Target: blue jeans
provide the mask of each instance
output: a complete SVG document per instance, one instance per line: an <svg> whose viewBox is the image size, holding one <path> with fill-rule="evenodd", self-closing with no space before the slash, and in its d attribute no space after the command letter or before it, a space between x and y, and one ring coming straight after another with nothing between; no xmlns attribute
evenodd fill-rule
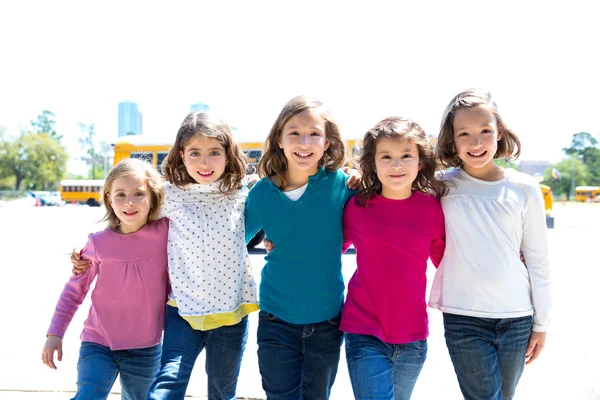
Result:
<svg viewBox="0 0 600 400"><path fill-rule="evenodd" d="M420 340L404 344L389 344L374 336L358 334L346 333L346 355L349 372L355 399L388 400L409 400L426 358L428 346L426 340Z"/></svg>
<svg viewBox="0 0 600 400"><path fill-rule="evenodd" d="M247 337L248 320L246 316L236 325L222 327L206 331L194 330L185 319L180 316L176 307L167 306L165 321L162 356L160 370L150 390L149 399L183 399L186 391L195 362L202 350L206 347L206 363L205 367L208 379L208 399L230 400L236 398L236 387Z"/></svg>
<svg viewBox="0 0 600 400"><path fill-rule="evenodd" d="M444 313L444 322L446 343L450 354L463 396L467 400L509 400L513 398L516 387L524 368L526 351L532 330L533 317L529 316L505 319L494 319L473 317Z"/></svg>
<svg viewBox="0 0 600 400"><path fill-rule="evenodd" d="M118 375L120 375L120 381L122 392L122 400L141 400L145 398L160 366L161 348L160 344L148 348L112 351L109 347L90 342L82 342L79 353L78 365L77 392L74 399L106 399Z"/></svg>
<svg viewBox="0 0 600 400"><path fill-rule="evenodd" d="M262 386L269 400L292 399L308 399L315 400L328 398L336 376L339 361L340 349L343 339L343 333L339 331L340 315L333 319L319 323L305 324L293 324L286 322L267 312L259 311L259 323L257 335L259 367L262 379Z"/></svg>

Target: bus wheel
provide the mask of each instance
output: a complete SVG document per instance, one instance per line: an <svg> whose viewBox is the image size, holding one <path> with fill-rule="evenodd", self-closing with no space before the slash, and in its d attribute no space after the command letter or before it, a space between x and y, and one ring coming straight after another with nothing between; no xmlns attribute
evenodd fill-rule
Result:
<svg viewBox="0 0 600 400"><path fill-rule="evenodd" d="M92 198L89 198L86 202L87 205L91 207L99 206L100 205L99 202Z"/></svg>

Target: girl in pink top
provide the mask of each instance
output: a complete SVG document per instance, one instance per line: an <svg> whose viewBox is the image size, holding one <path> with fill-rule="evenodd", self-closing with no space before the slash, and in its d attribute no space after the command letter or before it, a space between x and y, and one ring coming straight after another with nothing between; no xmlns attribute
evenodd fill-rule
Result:
<svg viewBox="0 0 600 400"><path fill-rule="evenodd" d="M82 254L91 261L91 267L84 273L72 276L61 294L50 325L42 354L42 360L49 368L56 369L54 354L58 353L58 360L62 360L62 338L75 312L84 299L93 281L97 280L92 295L92 305L81 336L82 342L79 355L76 399L106 399L119 373L123 399L145 399L149 389L160 366L161 342L167 295L167 245L168 219L157 219L163 198L162 179L150 164L136 159L127 159L114 166L109 173L102 191L102 201L106 208L105 219L110 226L103 231L91 234Z"/></svg>
<svg viewBox="0 0 600 400"><path fill-rule="evenodd" d="M346 333L346 356L355 399L409 399L425 360L427 351L428 321L426 306L426 271L428 258L437 268L445 250L444 218L439 199L447 190L444 184L434 178L436 164L429 140L422 128L410 119L391 117L380 122L365 134L360 164L364 184L355 197L346 204L343 218L344 250L353 243L357 254L357 270L349 282L340 329Z"/></svg>

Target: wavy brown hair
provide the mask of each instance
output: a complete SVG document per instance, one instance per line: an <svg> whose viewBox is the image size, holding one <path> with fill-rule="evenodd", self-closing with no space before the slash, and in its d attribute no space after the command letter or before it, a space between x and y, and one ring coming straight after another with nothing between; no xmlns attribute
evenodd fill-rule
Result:
<svg viewBox="0 0 600 400"><path fill-rule="evenodd" d="M184 151L185 147L193 137L208 138L213 138L218 140L225 150L227 162L223 174L220 178L221 182L219 187L220 191L227 195L231 195L242 187L242 181L245 175L247 164L247 159L240 147L234 140L230 127L219 118L209 113L201 112L195 112L187 115L180 127L173 145L161 168L167 181L181 188L189 184L197 183L187 171L180 153Z"/></svg>
<svg viewBox="0 0 600 400"><path fill-rule="evenodd" d="M454 142L454 134L453 123L456 112L460 109L464 108L468 109L478 107L483 107L488 109L495 117L498 129L502 136L498 143L497 151L494 155L494 159L501 158L506 158L507 161L512 161L518 158L520 154L521 143L517 136L505 123L499 114L497 106L493 100L490 92L480 89L468 89L455 96L450 102L445 109L441 124L439 136L436 145L436 154L442 166L447 167L458 167L462 165L462 162L458 156Z"/></svg>
<svg viewBox="0 0 600 400"><path fill-rule="evenodd" d="M424 131L417 123L410 119L401 117L389 117L379 122L364 135L363 146L358 165L362 175L362 186L359 190L355 199L356 204L362 207L367 207L370 199L376 194L380 194L382 190L382 184L377 175L375 159L377 144L382 138L399 139L397 140L407 139L417 145L420 169L415 180L412 184L412 190L432 195L439 199L447 193L448 189L444 182L435 179L436 161L430 140Z"/></svg>
<svg viewBox="0 0 600 400"><path fill-rule="evenodd" d="M164 199L163 184L164 180L151 164L142 160L129 158L121 161L111 168L107 176L104 184L102 188L100 201L104 206L106 210L105 215L101 221L107 221L109 226L113 229L117 229L121 222L117 216L109 200L111 188L115 181L120 178L127 176L137 176L143 178L150 195L150 208L147 220L147 223L152 222L158 218L160 208Z"/></svg>
<svg viewBox="0 0 600 400"><path fill-rule="evenodd" d="M317 112L325 121L325 129L326 137L330 143L322 158L318 162L319 167L325 167L326 170L331 172L342 167L346 160L346 146L341 136L339 127L329 112L323 105L321 101L301 95L293 98L285 104L270 131L264 146L264 152L259 162L257 170L260 177L278 177L281 183L281 188L284 188L286 184L285 176L287 171L287 160L283 150L279 146L283 129L287 122L296 115L307 112Z"/></svg>

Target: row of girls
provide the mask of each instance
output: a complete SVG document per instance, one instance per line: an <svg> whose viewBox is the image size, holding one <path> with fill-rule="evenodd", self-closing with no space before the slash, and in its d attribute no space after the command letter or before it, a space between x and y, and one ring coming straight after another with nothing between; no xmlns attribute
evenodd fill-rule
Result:
<svg viewBox="0 0 600 400"><path fill-rule="evenodd" d="M261 179L248 191L243 181L246 162L227 125L210 114L192 113L183 121L164 167L165 184L149 164L125 159L110 170L102 194L108 229L90 235L80 258L74 253L72 263L85 272L72 276L60 296L41 357L44 363L55 370L55 356L62 359L62 338L73 315L95 279L91 308L81 336L76 399L105 399L118 375L124 399L183 399L196 358L205 348L209 399L235 399L236 386L248 331L248 314L258 310L259 304L245 243L263 228L269 240L260 284L260 309L257 335L259 368L267 399L327 399L335 379L343 338L353 391L356 399L409 399L427 355L426 267L429 258L437 268L428 305L443 312L446 343L464 399L511 399L525 365L536 359L544 347L550 308L549 264L542 196L536 181L524 174L497 166L494 159L518 157L521 142L503 121L489 92L468 89L454 97L445 110L435 152L421 127L408 118L392 117L381 121L365 134L359 163L360 181L341 172L346 150L337 125L321 102L300 95L286 103L270 131L257 171ZM357 251L357 269L349 282L345 303L341 255L352 243ZM436 157L446 169L436 173Z"/></svg>

